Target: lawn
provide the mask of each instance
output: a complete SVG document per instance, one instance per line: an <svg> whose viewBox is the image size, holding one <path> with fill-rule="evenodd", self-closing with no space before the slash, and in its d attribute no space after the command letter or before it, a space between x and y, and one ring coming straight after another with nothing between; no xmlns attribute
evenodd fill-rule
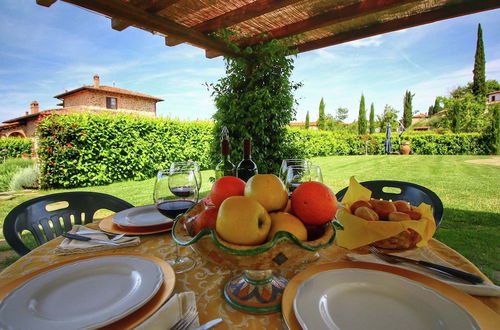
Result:
<svg viewBox="0 0 500 330"><path fill-rule="evenodd" d="M399 156L391 155L389 156L339 156L315 158L314 163L321 166L325 183L336 192L347 186L349 177L354 175L358 181L383 179L413 182L427 187L435 192L442 200L445 208L443 220L435 235L437 239L459 252L470 260L492 279L494 272L500 270L500 244L500 192L497 188L500 184L500 166L469 163L467 160L492 158L487 156ZM151 203L154 178L145 181L116 183L107 186L73 189L107 193L123 199L137 206ZM7 213L16 205L35 196L34 194L16 196L12 200L0 201L0 222L2 223ZM213 171L203 171L202 194L207 194L210 188L209 176L213 176ZM37 191L36 194L44 194L68 190ZM496 284L500 284L500 279L495 279Z"/></svg>

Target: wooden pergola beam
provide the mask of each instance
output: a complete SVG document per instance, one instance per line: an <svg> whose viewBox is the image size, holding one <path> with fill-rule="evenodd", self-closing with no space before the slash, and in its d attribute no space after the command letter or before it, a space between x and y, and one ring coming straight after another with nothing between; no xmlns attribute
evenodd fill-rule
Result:
<svg viewBox="0 0 500 330"><path fill-rule="evenodd" d="M145 3L139 2L137 7L146 11L150 13L157 13L170 6L176 3L181 0L160 0L150 3L151 2ZM112 27L114 30L121 31L130 26L130 23L122 19L112 18ZM135 6L134 2L131 3Z"/></svg>
<svg viewBox="0 0 500 330"><path fill-rule="evenodd" d="M338 8L333 9L320 15L315 16L301 21L265 32L260 35L249 38L239 45L242 47L273 39L278 39L293 35L298 35L305 32L351 20L359 17L376 13L410 3L417 2L419 0L365 0L354 4Z"/></svg>
<svg viewBox="0 0 500 330"><path fill-rule="evenodd" d="M258 0L219 16L213 18L197 25L192 28L198 31L205 33L210 32L214 32L219 30L245 21L279 9L293 4L304 0Z"/></svg>
<svg viewBox="0 0 500 330"><path fill-rule="evenodd" d="M37 4L42 6L49 7L58 0L36 0L36 2Z"/></svg>
<svg viewBox="0 0 500 330"><path fill-rule="evenodd" d="M450 5L431 11L393 20L386 22L372 24L356 30L350 31L304 43L294 46L300 53L343 43L394 31L426 24L442 20L466 15L493 9L500 8L500 1L496 0L468 0L467 2L458 4Z"/></svg>
<svg viewBox="0 0 500 330"><path fill-rule="evenodd" d="M107 16L122 19L147 30L155 31L165 35L184 40L195 46L219 52L224 55L233 56L238 56L228 45L222 41L211 38L197 31L192 30L184 26L170 20L137 8L137 7L119 0L108 0L104 1L94 0L62 0L93 11L101 13Z"/></svg>

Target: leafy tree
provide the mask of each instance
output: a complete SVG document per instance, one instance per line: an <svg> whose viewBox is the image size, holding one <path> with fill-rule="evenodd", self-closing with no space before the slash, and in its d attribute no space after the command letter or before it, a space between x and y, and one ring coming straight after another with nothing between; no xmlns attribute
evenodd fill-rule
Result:
<svg viewBox="0 0 500 330"><path fill-rule="evenodd" d="M290 43L285 40L275 40L240 50L241 57L225 57L226 76L222 77L214 84L206 84L212 92L217 110L213 117L215 121L214 130L214 137L211 152L213 164L220 158L220 134L222 127L226 126L230 132L231 158L236 161L242 157L242 143L245 138L251 138L253 146L253 159L258 164L260 173L277 173L282 159L297 157L297 151L290 149L286 134L286 127L295 117L296 111L294 107L295 103L293 94L301 85L290 80L293 69L294 58L291 54L289 47Z"/></svg>
<svg viewBox="0 0 500 330"><path fill-rule="evenodd" d="M405 129L411 126L412 120L413 111L412 108L412 100L415 94L411 94L411 92L407 90L405 93L404 100L403 120L403 124L405 128Z"/></svg>
<svg viewBox="0 0 500 330"><path fill-rule="evenodd" d="M499 155L500 153L500 104L496 102L491 108L491 128L490 130L492 135L490 145L491 143L491 150L493 154Z"/></svg>
<svg viewBox="0 0 500 330"><path fill-rule="evenodd" d="M375 122L374 105L372 102L371 105L369 120L369 133L371 134L375 133Z"/></svg>
<svg viewBox="0 0 500 330"><path fill-rule="evenodd" d="M460 98L464 96L464 95L468 93L473 94L473 90L472 88L473 84L474 83L470 82L467 85L463 86L459 86L450 92L450 97L455 98ZM486 90L486 94L499 90L500 90L500 84L498 81L493 79L494 80L488 80L485 82Z"/></svg>
<svg viewBox="0 0 500 330"><path fill-rule="evenodd" d="M325 129L325 104L323 99L322 97L320 102L319 109L319 114L317 124L318 129Z"/></svg>
<svg viewBox="0 0 500 330"><path fill-rule="evenodd" d="M365 99L363 94L362 93L361 97L359 109L358 120L358 134L363 135L361 134L366 134L367 128L366 112L365 105Z"/></svg>
<svg viewBox="0 0 500 330"><path fill-rule="evenodd" d="M381 132L385 132L386 127L388 122L389 123L391 124L391 128L392 130L396 130L399 126L398 115L399 117L399 112L391 106L389 105L385 105L384 109L383 114L378 116L379 126Z"/></svg>
<svg viewBox="0 0 500 330"><path fill-rule="evenodd" d="M305 129L309 129L310 125L309 111L307 111L305 122Z"/></svg>
<svg viewBox="0 0 500 330"><path fill-rule="evenodd" d="M350 111L346 108L340 107L336 110L336 114L334 118L334 119L339 121L343 121L348 117L348 113Z"/></svg>
<svg viewBox="0 0 500 330"><path fill-rule="evenodd" d="M477 41L475 57L473 73L473 77L472 90L473 94L477 97L486 97L485 76L485 57L484 46L482 36L482 31L481 24L479 24L477 34Z"/></svg>
<svg viewBox="0 0 500 330"><path fill-rule="evenodd" d="M446 114L447 125L454 133L465 132L479 132L488 126L489 117L485 116L486 112L486 104L480 99L469 93L467 93L461 98L441 98L447 111Z"/></svg>

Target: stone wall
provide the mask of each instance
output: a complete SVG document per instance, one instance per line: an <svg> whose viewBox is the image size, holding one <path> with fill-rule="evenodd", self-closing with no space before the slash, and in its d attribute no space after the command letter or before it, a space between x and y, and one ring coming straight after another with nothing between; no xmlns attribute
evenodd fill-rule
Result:
<svg viewBox="0 0 500 330"><path fill-rule="evenodd" d="M155 100L129 95L125 95L117 93L91 90L83 90L67 96L64 98L64 107L69 108L83 106L90 108L101 108L106 109L106 97L113 97L117 98L117 110L123 110L145 112L156 114L156 104Z"/></svg>

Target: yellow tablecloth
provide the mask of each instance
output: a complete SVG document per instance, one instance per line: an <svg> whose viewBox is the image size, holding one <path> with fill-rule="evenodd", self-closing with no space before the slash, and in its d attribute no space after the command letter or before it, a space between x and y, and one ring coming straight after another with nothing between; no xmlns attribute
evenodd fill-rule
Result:
<svg viewBox="0 0 500 330"><path fill-rule="evenodd" d="M225 321L216 327L216 329L233 329L237 328L254 329L282 329L282 319L280 313L276 313L264 315L252 315L235 310L226 303L222 295L222 288L226 281L239 272L220 267L212 264L193 254L197 261L196 268L184 274L178 274L174 292L194 291L196 294L200 323L206 322L217 317L222 317ZM86 254L63 256L59 256L54 253L55 247L61 242L62 238L57 238L39 247L20 259L0 273L0 287L24 275L52 264L77 258ZM140 246L118 249L114 251L122 253L127 251L151 255L165 259L173 257L174 243L169 233L142 236ZM433 251L451 264L472 273L486 277L475 266L457 252L436 240L430 239L429 246ZM326 249L320 251L321 258L313 264L318 264L346 260L345 254L349 251L334 245ZM489 297L475 297L479 300L500 314L500 299ZM283 272L282 275L289 279L297 272L303 269L298 269L291 271ZM181 248L182 253L193 253L191 248ZM97 228L97 224L91 224L90 227Z"/></svg>

